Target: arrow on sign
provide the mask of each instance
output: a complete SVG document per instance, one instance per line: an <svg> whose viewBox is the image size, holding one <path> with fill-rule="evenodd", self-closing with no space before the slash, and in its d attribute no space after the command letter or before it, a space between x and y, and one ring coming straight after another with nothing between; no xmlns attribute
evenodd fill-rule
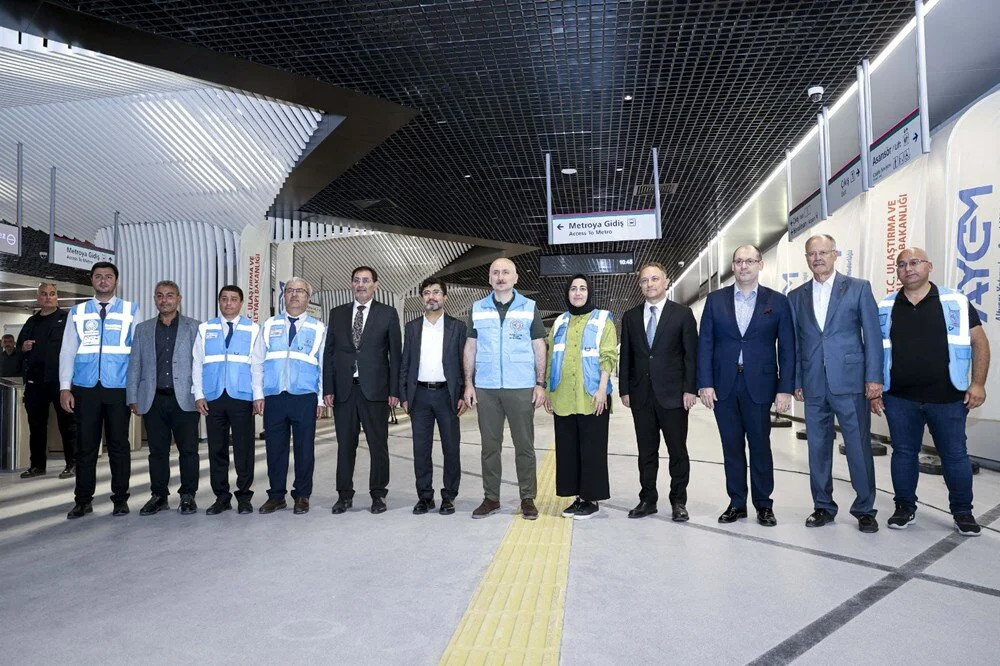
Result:
<svg viewBox="0 0 1000 666"><path fill-rule="evenodd" d="M913 136L913 140L915 143L918 137L918 133L915 132Z"/></svg>
<svg viewBox="0 0 1000 666"><path fill-rule="evenodd" d="M563 229L563 225L562 224L558 224L557 227L558 230L562 230Z"/></svg>

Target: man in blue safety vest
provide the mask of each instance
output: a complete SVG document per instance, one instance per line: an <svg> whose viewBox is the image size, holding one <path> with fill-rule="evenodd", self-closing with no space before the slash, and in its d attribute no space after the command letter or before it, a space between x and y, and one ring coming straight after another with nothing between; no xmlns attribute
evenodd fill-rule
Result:
<svg viewBox="0 0 1000 666"><path fill-rule="evenodd" d="M315 432L317 419L323 414L323 354L326 331L325 325L306 313L312 289L303 278L293 277L286 281L284 291L285 311L266 320L262 327L251 363L262 363L264 406L263 415L269 480L268 499L259 509L260 514L268 514L288 507L285 499L289 456L289 435L294 449L294 481L291 493L294 500L294 514L308 513L313 480Z"/></svg>
<svg viewBox="0 0 1000 666"><path fill-rule="evenodd" d="M229 440L231 436L236 477L236 497L238 514L253 513L251 502L255 461L254 416L263 413L264 403L261 361L252 362L252 353L260 335L260 326L241 314L244 298L242 288L229 284L220 290L218 297L219 316L200 324L193 351L193 388L196 410L205 416L208 440L210 481L217 500L206 510L206 515L216 515L232 508L229 480Z"/></svg>
<svg viewBox="0 0 1000 666"><path fill-rule="evenodd" d="M90 278L95 291L94 298L72 307L65 327L59 361L60 404L64 410L75 414L77 423L77 469L74 506L66 517L74 520L92 512L92 501L96 486L96 465L102 434L106 435L106 441L111 477L113 516L127 515L131 464L129 433L130 412L126 400L126 384L134 327L139 317L137 305L114 296L120 272L111 262L97 262L91 267Z"/></svg>
<svg viewBox="0 0 1000 666"><path fill-rule="evenodd" d="M470 406L478 404L477 415L481 435L484 500L473 512L473 518L484 518L500 511L501 451L505 419L509 425L515 451L515 461L523 519L534 520L539 516L534 501L537 487L533 421L534 410L545 402L546 332L535 302L525 297L514 289L518 277L514 262L502 257L491 264L488 276L493 292L473 305L467 324L467 337L463 362L466 381L465 402Z"/></svg>
<svg viewBox="0 0 1000 666"><path fill-rule="evenodd" d="M892 443L891 473L895 495L895 512L886 522L891 529L904 529L915 520L919 459L925 426L929 427L949 492L949 503L956 530L963 536L980 536L980 527L972 513L972 469L966 446L966 421L969 411L982 405L986 397L985 386L990 359L989 343L976 310L965 295L958 291L936 285L928 280L933 267L922 248L907 248L898 254L896 261L897 275L903 286L901 290L886 296L878 305L883 348L883 396L870 401L872 412L886 415Z"/></svg>

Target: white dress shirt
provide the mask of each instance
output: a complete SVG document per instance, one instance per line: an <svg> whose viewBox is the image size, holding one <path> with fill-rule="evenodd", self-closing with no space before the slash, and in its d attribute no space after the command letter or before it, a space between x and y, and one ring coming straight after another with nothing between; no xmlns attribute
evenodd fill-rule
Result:
<svg viewBox="0 0 1000 666"><path fill-rule="evenodd" d="M193 362L192 369L192 391L196 400L205 399L203 388L203 382L204 342L199 328L192 351ZM262 366L263 357L255 359L256 347L252 347L250 352L251 360L251 387L254 400L264 400L262 378L263 370ZM231 320L220 315L225 335L226 329L225 324L231 323L235 326L240 322L240 314Z"/></svg>
<svg viewBox="0 0 1000 666"><path fill-rule="evenodd" d="M76 325L73 319L73 311L76 306L69 307L59 358L59 378L60 390L71 390L75 366L75 359L80 343L79 337L76 332ZM119 300L115 295L107 303L107 311ZM133 321L137 323L142 320L138 311ZM95 304L99 310L101 302L94 297Z"/></svg>
<svg viewBox="0 0 1000 666"><path fill-rule="evenodd" d="M827 279L825 282L818 282L814 277L812 287L813 309L820 331L823 331L834 284L837 273L836 269Z"/></svg>
<svg viewBox="0 0 1000 666"><path fill-rule="evenodd" d="M364 309L362 312L362 333L363 333L374 299L370 299L367 304L364 304ZM358 309L362 304L355 300L353 306L351 317L351 325L352 337L353 335L353 324L357 315ZM359 377L359 371L358 373L357 363L355 363L355 368L353 376L355 378Z"/></svg>
<svg viewBox="0 0 1000 666"><path fill-rule="evenodd" d="M445 382L446 378L443 367L444 323L445 317L442 313L434 324L425 316L423 317L423 321L419 364L417 380L424 382Z"/></svg>
<svg viewBox="0 0 1000 666"><path fill-rule="evenodd" d="M656 322L656 326L658 326L659 320L663 312L663 307L667 299L665 295L660 301L653 303L645 302L644 309L643 329L644 333L648 329L649 323L649 317L654 316L651 312L651 307L656 307L657 309L655 314Z"/></svg>

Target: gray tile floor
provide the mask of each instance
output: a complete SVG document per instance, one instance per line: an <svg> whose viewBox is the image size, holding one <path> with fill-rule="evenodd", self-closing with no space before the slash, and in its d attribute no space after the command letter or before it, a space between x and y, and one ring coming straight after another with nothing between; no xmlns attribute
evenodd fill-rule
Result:
<svg viewBox="0 0 1000 666"><path fill-rule="evenodd" d="M149 490L144 454L134 456L132 515L111 519L106 461L100 461L96 514L75 522L63 518L71 503L73 482L0 475L0 618L6 640L2 662L23 664L288 662L410 664L438 662L517 507L512 450L505 450L504 512L481 522L467 519L481 497L478 438L474 415L463 419L463 483L455 517L411 515L414 494L408 423L392 427L389 512L372 517L360 492L353 512L333 517L335 454L331 421L321 423L311 514L184 516L171 512L150 517L137 516ZM883 523L893 509L888 457L876 458L881 532L863 536L845 510L833 526L811 531L802 525L811 510L805 445L787 429L773 431L778 527L764 529L751 520L724 527L715 522L726 501L718 438L710 412L698 406L692 414L689 447L693 461L688 524L673 524L665 513L636 522L625 519L639 492L631 417L620 407L612 417L610 468L613 496L596 519L574 523L561 655L563 664L654 663L936 663L995 664L1000 616L1000 474L984 471L975 478L976 512L993 524L979 539L963 539L952 531L945 486L939 476L921 478L919 522L906 531L888 531ZM852 500L844 457L836 457L836 497L844 508ZM550 416L537 414L536 443L540 459L552 445ZM262 502L267 484L262 445L258 452L256 505ZM361 449L355 483L363 489L368 474L367 451ZM199 507L211 503L206 464L203 460ZM660 481L664 496L667 484L665 459Z"/></svg>

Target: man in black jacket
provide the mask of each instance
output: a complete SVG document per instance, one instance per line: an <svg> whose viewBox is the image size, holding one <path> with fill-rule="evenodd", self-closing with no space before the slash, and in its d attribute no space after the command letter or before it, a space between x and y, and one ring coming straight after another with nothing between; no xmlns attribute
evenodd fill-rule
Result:
<svg viewBox="0 0 1000 666"><path fill-rule="evenodd" d="M331 510L335 514L343 513L353 505L353 476L360 429L364 428L371 459L369 487L372 500L371 513L376 514L386 511L385 499L389 479L388 434L388 408L399 405L399 374L401 351L401 335L398 314L394 308L373 300L378 281L376 270L363 265L352 272L351 289L355 296L354 302L331 309L327 323L327 336L323 362L324 404L333 408L338 446L336 482L339 499Z"/></svg>
<svg viewBox="0 0 1000 666"><path fill-rule="evenodd" d="M29 318L22 327L16 346L24 354L24 403L28 416L30 455L30 468L21 474L22 479L46 474L49 405L54 406L62 442L66 466L58 477L63 479L73 477L75 472L76 427L73 415L63 410L59 400L59 357L67 315L66 311L58 307L58 294L56 286L51 283L43 283L37 289L37 300L40 310Z"/></svg>
<svg viewBox="0 0 1000 666"><path fill-rule="evenodd" d="M623 317L620 347L620 391L622 403L632 410L637 442L641 490L638 505L629 512L629 518L641 518L657 512L658 493L656 488L660 435L661 431L669 454L670 494L673 521L688 521L689 515L686 506L690 466L686 443L689 411L697 401L696 380L697 326L691 308L666 299L666 290L669 283L664 267L657 263L648 263L639 270L639 284L646 302L627 311Z"/></svg>

